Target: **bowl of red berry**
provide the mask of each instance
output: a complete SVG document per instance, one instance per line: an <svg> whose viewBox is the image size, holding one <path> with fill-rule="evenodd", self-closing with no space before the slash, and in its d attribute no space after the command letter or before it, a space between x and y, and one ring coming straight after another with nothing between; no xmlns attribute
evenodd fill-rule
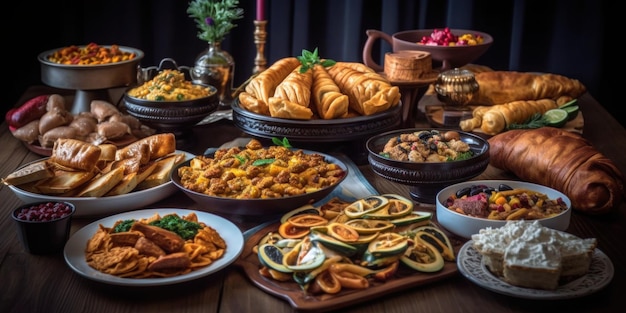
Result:
<svg viewBox="0 0 626 313"><path fill-rule="evenodd" d="M447 28L424 29L401 31L391 35L385 33L377 30L367 30L368 38L364 46L363 55L366 65L372 67L367 61L372 60L371 53L373 44L378 38L386 41L391 45L394 52L405 50L415 50L424 51L430 53L433 63L433 67L443 71L461 67L475 61L486 52L493 42L493 37L486 33L474 30L462 29L453 29L446 27Z"/></svg>
<svg viewBox="0 0 626 313"><path fill-rule="evenodd" d="M20 206L12 212L12 218L16 223L18 230L18 235L24 246L27 251L33 254L49 254L61 252L70 234L72 216L75 211L75 207L72 203L66 202L44 201L42 202L31 203Z"/></svg>

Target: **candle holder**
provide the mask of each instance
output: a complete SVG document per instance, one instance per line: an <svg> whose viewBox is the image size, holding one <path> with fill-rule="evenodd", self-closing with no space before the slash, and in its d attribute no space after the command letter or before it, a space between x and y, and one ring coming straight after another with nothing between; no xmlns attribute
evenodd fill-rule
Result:
<svg viewBox="0 0 626 313"><path fill-rule="evenodd" d="M267 20L255 20L254 23L255 27L254 36L254 41L256 46L257 52L254 63L255 63L255 67L253 69L253 74L260 73L266 69L267 61L265 55L265 46L267 35L266 30Z"/></svg>

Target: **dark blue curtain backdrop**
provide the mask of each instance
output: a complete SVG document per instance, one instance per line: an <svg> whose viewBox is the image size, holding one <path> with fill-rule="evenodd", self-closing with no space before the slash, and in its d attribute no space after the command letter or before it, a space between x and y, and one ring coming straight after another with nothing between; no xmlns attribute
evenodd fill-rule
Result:
<svg viewBox="0 0 626 313"><path fill-rule="evenodd" d="M494 44L476 63L498 70L545 72L557 73L581 80L593 95L623 124L626 120L616 114L624 99L618 94L624 87L624 64L617 49L624 37L624 28L619 22L623 15L616 7L618 1L574 0L502 0L498 1L456 0L266 0L267 30L266 56L269 65L282 57L299 55L303 49L312 50L317 47L322 57L345 61L362 61L362 49L367 38L365 30L376 29L391 34L399 31L423 28L451 28L474 29L489 33L494 37ZM30 85L41 84L39 65L36 58L40 52L69 45L79 45L91 42L131 46L145 51L142 67L157 65L164 58L173 58L181 65L192 66L196 57L207 45L196 37L197 28L186 12L189 0L58 0L41 2L21 1L14 3L3 21L5 56L8 49L10 58L5 62L11 70L6 74L10 90L2 95L3 111L15 104L22 92ZM252 73L256 51L253 37L256 0L240 0L240 7L244 9L244 16L221 45L234 56L236 64L235 86L243 83ZM382 64L384 53L392 49L387 43L379 41L375 47L374 59Z"/></svg>

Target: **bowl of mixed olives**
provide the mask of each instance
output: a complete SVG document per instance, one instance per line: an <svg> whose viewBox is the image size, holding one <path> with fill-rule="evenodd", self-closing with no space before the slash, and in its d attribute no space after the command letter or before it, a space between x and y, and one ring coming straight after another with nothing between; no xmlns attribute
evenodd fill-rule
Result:
<svg viewBox="0 0 626 313"><path fill-rule="evenodd" d="M413 128L390 131L371 137L366 144L368 152L368 161L373 171L378 175L391 181L409 186L411 198L417 202L434 204L437 193L442 189L453 184L469 180L481 174L487 167L489 163L489 145L486 139L471 133L450 129L428 129Z"/></svg>
<svg viewBox="0 0 626 313"><path fill-rule="evenodd" d="M437 220L441 226L452 233L465 238L470 238L474 234L487 227L496 228L503 226L510 220L522 220L531 221L538 220L543 226L561 231L565 231L569 226L571 214L571 201L566 195L554 189L541 185L521 181L499 180L473 180L452 185L443 189L437 194L436 209Z"/></svg>

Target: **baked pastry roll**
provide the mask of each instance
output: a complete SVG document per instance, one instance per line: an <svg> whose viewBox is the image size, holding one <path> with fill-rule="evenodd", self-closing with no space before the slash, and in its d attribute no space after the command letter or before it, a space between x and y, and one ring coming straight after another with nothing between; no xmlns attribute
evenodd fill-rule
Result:
<svg viewBox="0 0 626 313"><path fill-rule="evenodd" d="M98 146L76 139L60 138L55 141L50 159L53 162L63 167L82 171L91 172L95 167L101 155L101 150Z"/></svg>
<svg viewBox="0 0 626 313"><path fill-rule="evenodd" d="M493 105L506 103L518 100L528 100L551 99L556 100L562 96L568 96L571 98L577 98L585 92L586 88L580 81L556 74L543 74L507 71L488 71L475 74L475 78L479 86L478 94L470 101L469 105Z"/></svg>
<svg viewBox="0 0 626 313"><path fill-rule="evenodd" d="M276 88L273 96L269 98L269 106L270 116L282 118L301 119L311 119L313 113L309 106L311 95L311 88L313 80L313 72L309 70L303 73L300 73L301 66L297 66Z"/></svg>
<svg viewBox="0 0 626 313"><path fill-rule="evenodd" d="M328 73L336 83L344 94L348 95L350 108L362 115L370 115L384 111L398 104L400 97L399 88L390 84L385 78L378 74L373 72L366 73L360 72L340 63L328 68Z"/></svg>
<svg viewBox="0 0 626 313"><path fill-rule="evenodd" d="M520 179L550 187L562 192L570 198L573 210L594 215L607 213L617 208L624 195L624 176L613 162L597 150L585 139L579 134L552 127L542 127L537 129L511 130L495 135L488 140L490 145L490 165L500 169L510 171Z"/></svg>
<svg viewBox="0 0 626 313"><path fill-rule="evenodd" d="M349 100L348 96L342 93L340 89L330 76L324 67L318 64L313 67L313 76L312 99L313 108L321 119L330 119L347 117L349 108Z"/></svg>
<svg viewBox="0 0 626 313"><path fill-rule="evenodd" d="M269 111L268 102L270 97L273 96L276 88L300 63L295 57L287 57L277 61L265 70L252 79L246 86L244 92L240 93L239 99L242 106L252 112L269 115Z"/></svg>

